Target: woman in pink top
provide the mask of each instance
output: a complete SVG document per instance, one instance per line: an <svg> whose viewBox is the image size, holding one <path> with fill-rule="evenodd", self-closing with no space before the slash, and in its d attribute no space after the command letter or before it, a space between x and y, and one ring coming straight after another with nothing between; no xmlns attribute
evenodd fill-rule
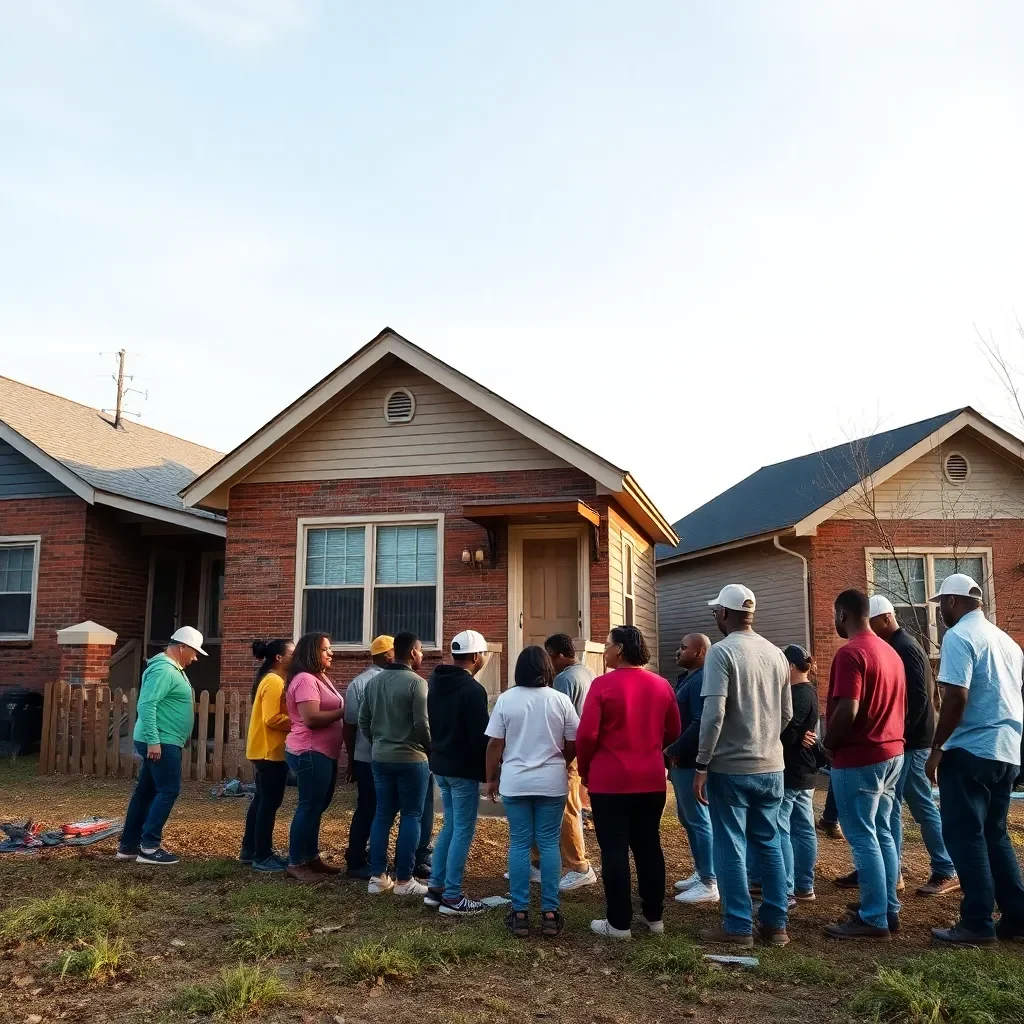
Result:
<svg viewBox="0 0 1024 1024"><path fill-rule="evenodd" d="M343 735L344 699L325 675L332 662L331 639L324 633L309 633L302 636L295 645L286 688L286 705L291 724L285 751L287 764L297 777L298 801L290 829L288 875L304 882L320 882L324 874L338 874L340 869L324 863L320 856L319 837L322 816L333 798Z"/></svg>
<svg viewBox="0 0 1024 1024"><path fill-rule="evenodd" d="M577 760L581 777L590 792L596 834L602 854L602 872L608 917L590 925L595 933L609 938L628 939L631 935L632 909L629 854L632 849L642 907L641 922L657 935L663 932L665 865L660 839L660 823L666 800L666 771L663 751L680 734L680 716L674 693L665 679L643 668L651 659L642 632L631 625L612 628L603 656L608 672L596 678L590 686L577 732Z"/></svg>

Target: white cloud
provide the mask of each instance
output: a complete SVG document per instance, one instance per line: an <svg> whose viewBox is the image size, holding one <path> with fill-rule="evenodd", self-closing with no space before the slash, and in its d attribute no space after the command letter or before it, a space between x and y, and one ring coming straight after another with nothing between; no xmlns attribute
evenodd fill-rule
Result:
<svg viewBox="0 0 1024 1024"><path fill-rule="evenodd" d="M214 41L239 46L264 46L301 29L308 23L312 13L312 3L308 0L151 0L153 6L188 28Z"/></svg>

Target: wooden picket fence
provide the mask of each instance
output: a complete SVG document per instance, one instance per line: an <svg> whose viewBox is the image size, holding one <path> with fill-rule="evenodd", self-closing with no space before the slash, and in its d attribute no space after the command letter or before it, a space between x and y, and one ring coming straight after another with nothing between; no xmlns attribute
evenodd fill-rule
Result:
<svg viewBox="0 0 1024 1024"><path fill-rule="evenodd" d="M50 682L45 686L39 774L68 774L132 778L138 773L132 738L136 721L137 688L128 689L100 687L72 687L66 682ZM253 770L245 755L245 736L251 712L250 694L219 691L212 703L208 691L203 691L196 702L197 727L183 750L182 763L182 780L219 782L236 778L251 782Z"/></svg>

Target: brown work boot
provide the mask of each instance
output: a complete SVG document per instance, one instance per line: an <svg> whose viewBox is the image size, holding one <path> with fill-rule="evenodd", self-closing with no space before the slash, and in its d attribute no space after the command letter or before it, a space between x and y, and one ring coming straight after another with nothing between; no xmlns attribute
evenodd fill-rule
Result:
<svg viewBox="0 0 1024 1024"><path fill-rule="evenodd" d="M855 889L859 888L858 872L855 870L848 874L837 877L834 881L835 886L842 889Z"/></svg>
<svg viewBox="0 0 1024 1024"><path fill-rule="evenodd" d="M325 875L336 875L342 873L342 868L325 863L319 855L306 865L309 869L318 874Z"/></svg>
<svg viewBox="0 0 1024 1024"><path fill-rule="evenodd" d="M324 879L323 874L317 872L311 868L309 864L301 865L289 865L286 870L287 876L305 884L320 884Z"/></svg>
<svg viewBox="0 0 1024 1024"><path fill-rule="evenodd" d="M851 913L844 921L827 926L824 931L826 937L840 940L861 938L879 941L891 941L891 931L887 928L878 928L870 925L863 921L859 914Z"/></svg>
<svg viewBox="0 0 1024 1024"><path fill-rule="evenodd" d="M774 947L784 947L790 942L786 928L773 928L763 925L758 924L756 927L757 935L765 942Z"/></svg>
<svg viewBox="0 0 1024 1024"><path fill-rule="evenodd" d="M918 887L916 893L920 896L940 896L954 893L960 890L960 884L957 876L945 877L933 873L928 882Z"/></svg>
<svg viewBox="0 0 1024 1024"><path fill-rule="evenodd" d="M838 822L828 822L823 819L819 819L816 824L816 830L831 840L842 841L844 837L842 830Z"/></svg>
<svg viewBox="0 0 1024 1024"><path fill-rule="evenodd" d="M704 944L712 944L733 945L745 948L750 948L754 945L753 935L748 933L731 933L726 931L721 927L702 929L698 934L699 941Z"/></svg>

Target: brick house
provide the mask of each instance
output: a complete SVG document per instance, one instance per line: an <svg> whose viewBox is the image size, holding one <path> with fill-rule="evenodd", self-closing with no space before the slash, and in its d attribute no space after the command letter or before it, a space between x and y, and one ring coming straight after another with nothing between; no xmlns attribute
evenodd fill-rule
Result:
<svg viewBox="0 0 1024 1024"><path fill-rule="evenodd" d="M657 579L662 668L672 677L675 648L683 634L714 629L707 603L725 582L742 582L755 591L758 601L755 629L779 645L796 642L809 647L816 657L823 687L834 652L843 643L834 631L832 605L837 592L852 587L888 595L896 607L898 617L936 659L944 627L929 599L946 575L959 570L973 575L985 589L987 614L1019 641L1024 641L1024 615L1019 607L1024 560L1024 443L968 407L760 469L674 524L680 543L657 548Z"/></svg>
<svg viewBox="0 0 1024 1024"><path fill-rule="evenodd" d="M117 634L111 680L114 685L129 686L137 681L143 659L159 650L179 623L197 624L211 637L210 656L189 672L197 688L215 688L219 672L218 621L223 583L224 523L222 517L184 507L177 491L218 459L220 453L132 422L117 426L102 412L0 376L0 685L39 688L58 677L60 657L56 631L90 620Z"/></svg>
<svg viewBox="0 0 1024 1024"><path fill-rule="evenodd" d="M253 673L250 645L254 637L290 636L319 628L331 636L336 650L333 678L344 684L367 664L369 641L377 633L411 629L423 640L428 668L442 658L446 643L459 630L474 627L502 649L503 668L494 686L506 685L520 648L557 631L579 638L580 645L602 643L611 625L634 621L656 643L657 626L654 545L677 543L672 529L633 478L387 328L183 491L185 505L227 515L227 532L222 684L247 688Z"/></svg>

